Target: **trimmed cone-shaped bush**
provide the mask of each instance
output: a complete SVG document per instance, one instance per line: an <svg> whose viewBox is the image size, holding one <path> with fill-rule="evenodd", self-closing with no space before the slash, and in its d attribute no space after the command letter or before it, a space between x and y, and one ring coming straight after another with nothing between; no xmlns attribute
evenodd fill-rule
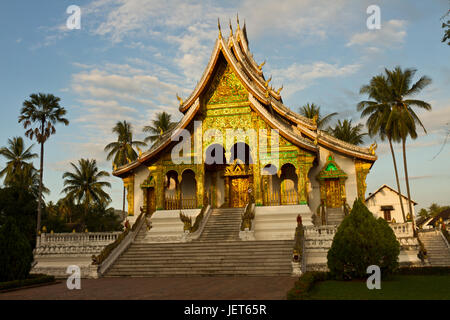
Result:
<svg viewBox="0 0 450 320"><path fill-rule="evenodd" d="M400 246L393 231L384 219L376 219L373 215L358 198L354 203L351 213L342 221L336 233L331 247L328 253L328 267L333 275L339 279L366 278L368 275L366 271L368 266L372 265L376 265L380 267L383 276L390 274L398 267L398 256L400 252Z"/></svg>
<svg viewBox="0 0 450 320"><path fill-rule="evenodd" d="M28 240L20 231L16 225L13 219L8 219L6 223L0 228L0 282L24 279L28 277L33 259L32 249Z"/></svg>

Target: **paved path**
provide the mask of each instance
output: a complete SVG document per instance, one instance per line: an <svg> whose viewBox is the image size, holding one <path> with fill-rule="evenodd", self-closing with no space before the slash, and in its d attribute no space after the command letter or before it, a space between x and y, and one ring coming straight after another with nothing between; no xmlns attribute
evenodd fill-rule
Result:
<svg viewBox="0 0 450 320"><path fill-rule="evenodd" d="M287 291L292 287L297 278L293 277L192 277L184 278L173 277L169 278L117 278L81 279L81 290L67 290L66 281L57 284L34 288L24 289L0 294L0 300L13 299L47 299L51 300L72 299L80 300L89 299L95 300L112 299L120 299L129 300L140 299L163 300L267 300L276 300L285 299Z"/></svg>

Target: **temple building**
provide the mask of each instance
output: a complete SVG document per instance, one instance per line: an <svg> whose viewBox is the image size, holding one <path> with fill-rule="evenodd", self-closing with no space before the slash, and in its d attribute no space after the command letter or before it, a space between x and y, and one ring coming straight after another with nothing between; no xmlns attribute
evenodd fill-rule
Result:
<svg viewBox="0 0 450 320"><path fill-rule="evenodd" d="M245 26L241 28L238 23L236 30L231 30L229 37L224 37L220 30L209 61L201 78L189 97L183 99L179 97L179 110L184 116L170 131L164 133L158 141L147 151L140 154L137 160L114 170L113 175L122 178L127 191L128 211L131 222L142 211L149 213L199 209L207 205L213 208L243 208L250 202L254 202L258 212L287 212L291 208L293 213L305 214L307 223L329 224L338 223L346 205L352 205L355 198L365 199L366 187L365 179L377 157L373 146L368 148L356 146L335 138L317 127L316 119L310 119L299 115L283 104L282 88L276 89L270 85L271 78L266 78L262 70L264 63L257 64L249 49ZM182 157L175 160L174 155Z"/></svg>
<svg viewBox="0 0 450 320"><path fill-rule="evenodd" d="M238 22L237 29L225 39L220 31L206 69L190 96L185 99L178 97L182 119L161 137L148 151L141 153L136 161L114 169L113 174L123 180L127 192L129 229L120 233L41 234L37 241L34 272L64 276L68 265L82 266L83 277L92 277L210 275L298 276L302 271L327 270L327 255L338 227L356 198L365 199L366 187L365 180L376 158L374 145L365 148L349 144L331 136L317 127L317 119L309 119L297 114L284 105L280 89L273 89L262 70L263 63L257 64L249 50L245 27L241 29ZM369 205L376 205L375 215L384 214L401 246L399 264L408 266L423 265L418 255L420 247L411 222L404 222L386 206L395 206L395 198L383 198L380 190L366 200ZM433 263L440 265L450 262L450 254L443 261L439 255L448 249L441 235L434 231L421 238L424 244L437 259ZM438 241L442 241L438 251L432 251Z"/></svg>

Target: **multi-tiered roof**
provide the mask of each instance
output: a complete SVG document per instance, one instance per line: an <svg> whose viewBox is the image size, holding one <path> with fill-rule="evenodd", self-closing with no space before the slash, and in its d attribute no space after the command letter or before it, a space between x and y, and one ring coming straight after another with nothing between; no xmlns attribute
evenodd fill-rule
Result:
<svg viewBox="0 0 450 320"><path fill-rule="evenodd" d="M147 162L156 156L172 142L171 136L181 129L186 128L200 109L200 98L207 88L213 75L220 56L224 57L248 92L250 105L273 129L278 129L281 135L293 144L311 151L319 152L319 145L354 158L374 162L377 158L373 148L360 147L340 140L317 128L316 121L297 114L284 105L281 95L282 87L276 90L269 85L271 78L266 79L262 70L263 63L259 64L255 61L249 49L245 23L241 30L238 19L237 28L234 33L230 22L230 34L227 39L222 36L221 27L218 23L219 31L211 56L200 80L188 98L184 100L177 96L180 102L179 109L184 115L174 128L163 135L148 151L141 154L137 160L114 170L113 175L122 176L142 163Z"/></svg>

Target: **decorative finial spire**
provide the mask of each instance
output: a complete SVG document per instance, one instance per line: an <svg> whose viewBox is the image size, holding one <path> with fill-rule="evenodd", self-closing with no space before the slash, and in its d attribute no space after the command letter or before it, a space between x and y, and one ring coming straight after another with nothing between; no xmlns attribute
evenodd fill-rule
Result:
<svg viewBox="0 0 450 320"><path fill-rule="evenodd" d="M241 29L240 28L239 21L239 17L237 12L237 30Z"/></svg>
<svg viewBox="0 0 450 320"><path fill-rule="evenodd" d="M218 17L218 23L219 35L219 39L223 38L222 37L221 30L220 22L220 19Z"/></svg>
<svg viewBox="0 0 450 320"><path fill-rule="evenodd" d="M263 66L265 65L266 61L264 61L258 66L258 70L261 71Z"/></svg>
<svg viewBox="0 0 450 320"><path fill-rule="evenodd" d="M180 107L181 106L183 105L183 101L181 97L180 98L178 94L176 94L176 96L180 103Z"/></svg>
<svg viewBox="0 0 450 320"><path fill-rule="evenodd" d="M229 19L229 24L230 32L230 36L233 36L233 31L231 21L231 19Z"/></svg>
<svg viewBox="0 0 450 320"><path fill-rule="evenodd" d="M272 76L269 76L271 77L267 80L266 80L264 85L267 89L269 83L272 79Z"/></svg>
<svg viewBox="0 0 450 320"><path fill-rule="evenodd" d="M277 91L278 96L279 95L283 88L283 84Z"/></svg>

